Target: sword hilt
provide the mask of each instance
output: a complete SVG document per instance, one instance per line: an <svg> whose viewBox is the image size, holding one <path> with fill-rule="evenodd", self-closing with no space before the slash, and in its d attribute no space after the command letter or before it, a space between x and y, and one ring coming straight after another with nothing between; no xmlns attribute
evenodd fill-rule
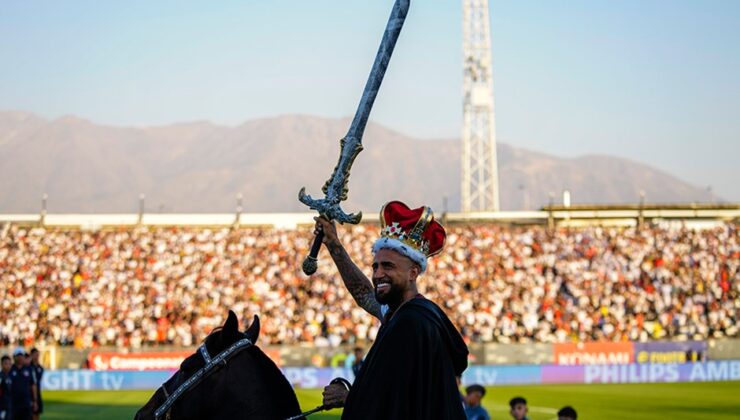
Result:
<svg viewBox="0 0 740 420"><path fill-rule="evenodd" d="M360 222L362 217L362 212L347 214L342 210L339 204L339 200L331 200L328 198L317 200L313 199L310 195L305 194L305 187L299 193L299 200L330 220L335 220L341 223L347 223L356 224ZM317 271L318 263L318 256L323 239L323 231L319 231L315 237L308 256L304 260L302 266L303 273L309 276L313 274Z"/></svg>
<svg viewBox="0 0 740 420"><path fill-rule="evenodd" d="M318 261L318 255L323 239L324 235L323 231L319 231L316 235L313 242L309 255L305 258L302 265L302 269L304 273L309 276L313 274L317 271Z"/></svg>

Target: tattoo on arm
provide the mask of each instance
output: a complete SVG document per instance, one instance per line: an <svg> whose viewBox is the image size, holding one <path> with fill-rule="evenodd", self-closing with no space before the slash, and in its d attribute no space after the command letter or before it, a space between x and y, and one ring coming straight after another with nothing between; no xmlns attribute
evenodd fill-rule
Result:
<svg viewBox="0 0 740 420"><path fill-rule="evenodd" d="M372 315L381 320L382 320L381 306L375 298L374 291L371 281L364 274L351 259L349 255L339 242L327 246L345 285L352 296L359 306Z"/></svg>

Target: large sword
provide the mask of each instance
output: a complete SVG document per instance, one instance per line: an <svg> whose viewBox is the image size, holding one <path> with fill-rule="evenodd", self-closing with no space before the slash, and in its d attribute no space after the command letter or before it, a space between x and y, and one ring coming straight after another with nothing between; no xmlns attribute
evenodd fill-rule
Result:
<svg viewBox="0 0 740 420"><path fill-rule="evenodd" d="M324 199L314 199L305 193L305 186L300 190L299 197L300 201L330 220L336 220L342 223L358 224L362 217L362 212L347 215L340 206L340 202L346 200L348 192L348 181L351 167L356 157L363 149L361 141L372 107L378 92L409 8L410 0L396 0L389 19L377 54L358 107L346 136L340 142L341 147L339 160L330 178L326 182L322 189L325 195ZM309 254L303 262L303 272L309 276L317 270L317 258L323 238L323 232L319 231L315 238Z"/></svg>

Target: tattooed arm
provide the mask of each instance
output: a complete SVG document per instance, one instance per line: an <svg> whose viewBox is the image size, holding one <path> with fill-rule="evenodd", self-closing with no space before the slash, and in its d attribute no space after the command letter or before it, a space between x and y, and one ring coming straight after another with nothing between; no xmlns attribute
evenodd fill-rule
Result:
<svg viewBox="0 0 740 420"><path fill-rule="evenodd" d="M382 321L381 305L375 300L374 288L371 282L362 271L351 259L349 255L342 245L338 238L335 225L323 218L316 218L317 223L316 228L323 230L324 234L323 242L327 247L334 262L347 289L359 306L369 313Z"/></svg>

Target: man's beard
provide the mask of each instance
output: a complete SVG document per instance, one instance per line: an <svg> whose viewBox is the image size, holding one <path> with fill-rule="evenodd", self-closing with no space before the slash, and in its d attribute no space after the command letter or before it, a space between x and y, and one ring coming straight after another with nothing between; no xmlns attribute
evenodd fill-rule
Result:
<svg viewBox="0 0 740 420"><path fill-rule="evenodd" d="M375 297L377 301L381 304L386 304L390 306L395 306L401 303L403 299L403 292L400 287L390 283L390 288L385 294L380 295L377 290L377 286L375 289Z"/></svg>

